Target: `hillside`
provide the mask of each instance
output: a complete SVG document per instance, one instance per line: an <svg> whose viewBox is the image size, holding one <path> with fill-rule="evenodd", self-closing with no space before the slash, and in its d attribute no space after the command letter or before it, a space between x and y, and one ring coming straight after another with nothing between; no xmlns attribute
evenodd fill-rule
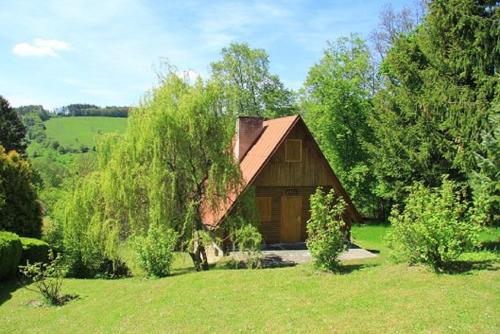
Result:
<svg viewBox="0 0 500 334"><path fill-rule="evenodd" d="M95 137L99 134L111 132L121 133L125 131L127 124L127 118L111 117L60 117L56 118L52 118L45 122L47 138L57 141L62 145L66 147L78 148L82 145L86 146L90 148L95 145Z"/></svg>

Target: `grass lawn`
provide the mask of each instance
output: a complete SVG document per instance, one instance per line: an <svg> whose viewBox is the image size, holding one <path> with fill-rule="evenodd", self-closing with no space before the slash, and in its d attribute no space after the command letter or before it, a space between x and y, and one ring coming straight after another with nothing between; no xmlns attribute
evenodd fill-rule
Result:
<svg viewBox="0 0 500 334"><path fill-rule="evenodd" d="M53 140L57 140L62 146L69 147L78 148L82 145L92 148L95 144L95 136L101 133L115 132L122 133L125 131L127 124L127 118L109 117L55 117L57 118L52 118L45 122L47 137Z"/></svg>
<svg viewBox="0 0 500 334"><path fill-rule="evenodd" d="M500 273L497 253L484 251L475 255L481 259L491 259L480 269L475 269L459 274L435 274L422 267L409 267L399 264L392 264L387 261L387 250L382 241L387 230L385 226L354 227L352 236L359 245L381 252L377 259L345 263L344 274L316 273L309 264L288 268L257 270L231 270L217 269L206 272L196 273L186 268L190 264L185 257L177 259L175 276L162 279L146 279L139 277L116 280L88 280L66 279L64 287L65 292L79 294L80 298L60 307L33 307L28 303L39 298L36 294L23 288L15 289L13 283L4 284L0 291L0 333L64 333L207 332L234 332L387 333L500 333ZM499 242L498 228L484 236L488 241Z"/></svg>

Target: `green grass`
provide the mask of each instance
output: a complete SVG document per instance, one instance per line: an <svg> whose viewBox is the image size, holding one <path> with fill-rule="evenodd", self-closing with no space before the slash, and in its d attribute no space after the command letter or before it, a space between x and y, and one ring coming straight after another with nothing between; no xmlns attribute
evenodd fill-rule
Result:
<svg viewBox="0 0 500 334"><path fill-rule="evenodd" d="M177 258L175 275L164 279L146 279L139 277L116 280L65 280L64 292L77 294L81 297L61 307L33 307L28 303L39 298L36 294L23 288L15 289L12 284L4 284L0 291L0 332L73 333L198 332L205 333L261 332L360 333L498 333L500 329L500 276L497 263L460 274L435 274L425 268L391 264L386 259L387 249L381 241L387 230L383 225L353 228L353 236L358 244L380 251L380 257L375 260L344 263L344 274L317 273L309 264L288 268L257 270L227 270L219 269L198 273L188 270L189 262L185 257ZM492 238L499 230L493 230Z"/></svg>
<svg viewBox="0 0 500 334"><path fill-rule="evenodd" d="M107 117L55 117L57 118L52 118L45 122L47 136L52 140L57 140L62 146L69 147L78 148L82 145L92 148L95 144L95 138L98 134L112 132L122 133L125 131L127 124L127 118Z"/></svg>

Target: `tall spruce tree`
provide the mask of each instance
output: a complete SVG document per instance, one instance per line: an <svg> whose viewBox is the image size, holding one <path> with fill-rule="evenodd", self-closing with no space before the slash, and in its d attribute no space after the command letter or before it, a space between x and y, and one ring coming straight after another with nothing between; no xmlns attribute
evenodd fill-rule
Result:
<svg viewBox="0 0 500 334"><path fill-rule="evenodd" d="M493 101L498 92L498 68L500 57L498 46L500 30L499 25L500 11L495 1L456 0L444 1L432 1L428 6L428 12L422 23L411 33L400 35L381 66L384 86L375 97L375 109L369 121L376 137L376 143L370 146L373 167L379 181L377 188L378 194L399 203L405 196L405 188L415 181L420 181L429 186L439 186L443 174L449 174L451 179L468 185L474 172L478 170L477 153L481 151L482 133L492 127L490 114L494 114Z"/></svg>

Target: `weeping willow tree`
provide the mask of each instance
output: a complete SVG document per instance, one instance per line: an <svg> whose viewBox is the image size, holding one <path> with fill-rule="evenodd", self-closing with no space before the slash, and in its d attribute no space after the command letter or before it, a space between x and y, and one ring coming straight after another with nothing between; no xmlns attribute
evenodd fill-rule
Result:
<svg viewBox="0 0 500 334"><path fill-rule="evenodd" d="M180 249L189 253L197 270L209 269L203 241L202 203L213 209L218 208L226 198L225 194L240 185L239 167L233 157L231 142L234 132L234 121L231 104L225 101L219 85L212 82L204 82L200 79L191 85L173 74L167 74L160 85L149 92L138 107L131 111L127 131L123 136L109 135L102 137L97 146L98 160L97 170L74 186L73 194L64 206L65 234L65 247L82 244L74 235L88 237L90 229L101 231L101 241L97 242L103 253L113 254L106 245L113 244L117 237L121 240L133 235L143 234L154 224L170 228L178 232ZM100 229L95 229L94 224L101 225ZM72 236L66 231L75 231ZM110 238L102 237L109 234Z"/></svg>

